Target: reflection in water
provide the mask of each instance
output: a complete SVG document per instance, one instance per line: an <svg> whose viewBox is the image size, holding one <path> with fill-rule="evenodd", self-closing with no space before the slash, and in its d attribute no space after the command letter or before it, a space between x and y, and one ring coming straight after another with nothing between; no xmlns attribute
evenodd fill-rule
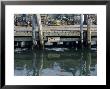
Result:
<svg viewBox="0 0 110 89"><path fill-rule="evenodd" d="M15 53L15 71L14 71L16 76L96 76L97 74L97 52L94 52L86 50L80 51L82 50L67 50L63 51L47 50L42 51L40 50L36 50L38 51L34 51L19 53Z"/></svg>

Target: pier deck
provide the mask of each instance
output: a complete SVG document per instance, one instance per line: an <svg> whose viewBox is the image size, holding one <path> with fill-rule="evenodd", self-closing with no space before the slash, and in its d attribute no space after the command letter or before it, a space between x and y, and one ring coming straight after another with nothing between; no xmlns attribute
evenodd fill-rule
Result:
<svg viewBox="0 0 110 89"><path fill-rule="evenodd" d="M46 26L42 27L43 34L44 40L47 40L47 37L61 37L61 40L62 40L62 39L67 41L78 40L79 37L80 39L80 25L70 25L66 26ZM15 41L31 41L32 39L32 27L24 27L16 26L15 25L14 30ZM95 39L97 36L97 25L92 25L91 28L91 36L92 40L97 40ZM83 32L86 32L87 30L87 25L83 25ZM39 33L37 28L36 30L36 40L40 40L38 38L38 33ZM69 39L66 40L67 37L68 39L68 37L72 38L68 40ZM63 38L62 37L66 37L65 39Z"/></svg>

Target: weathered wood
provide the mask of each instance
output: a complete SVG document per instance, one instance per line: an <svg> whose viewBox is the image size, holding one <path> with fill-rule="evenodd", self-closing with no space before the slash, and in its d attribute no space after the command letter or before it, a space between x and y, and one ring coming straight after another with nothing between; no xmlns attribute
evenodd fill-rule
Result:
<svg viewBox="0 0 110 89"><path fill-rule="evenodd" d="M80 41L80 38L60 38L60 39L61 42L66 41L78 41L76 42Z"/></svg>
<svg viewBox="0 0 110 89"><path fill-rule="evenodd" d="M18 38L18 36L14 38L14 41L32 41L32 37L21 37L19 36ZM60 38L61 41L80 41L80 38ZM91 44L92 42L93 41L97 41L97 38L95 37L93 38L91 38ZM44 37L44 40L47 41L47 37ZM40 41L38 40L40 39L36 38L37 41Z"/></svg>
<svg viewBox="0 0 110 89"><path fill-rule="evenodd" d="M27 37L31 36L32 38L32 30L31 32L23 31L18 31L14 33L14 36L20 37L21 36L27 36Z"/></svg>
<svg viewBox="0 0 110 89"><path fill-rule="evenodd" d="M89 50L91 47L91 30L92 20L91 17L90 19L88 15L87 27L87 40Z"/></svg>
<svg viewBox="0 0 110 89"><path fill-rule="evenodd" d="M75 35L77 31L80 32L80 25L71 25L69 26L50 26L42 27L42 29L43 33L47 33L50 32L50 33L54 31L54 32L58 32L60 35L60 31L62 35L62 32L68 32L66 33L71 32L73 32L74 33L75 31ZM14 36L32 36L32 27L23 27L15 26L14 29ZM91 36L93 34L94 36L98 35L96 34L97 32L97 28L96 27L98 26L94 25L91 25L91 34L92 32ZM83 31L87 30L87 25L83 25ZM36 33L38 33L38 29L36 29ZM35 35L38 37L38 34ZM79 32L78 34L80 34Z"/></svg>
<svg viewBox="0 0 110 89"><path fill-rule="evenodd" d="M14 41L32 41L32 37L16 37L15 36Z"/></svg>
<svg viewBox="0 0 110 89"><path fill-rule="evenodd" d="M44 36L80 36L80 31L78 30L72 31L74 30L68 31L44 31L43 29L43 32ZM26 32L28 31L24 31L20 32L22 31L18 31L14 33L14 36L17 37L32 37L32 31ZM93 36L97 37L97 31L91 31L91 36ZM38 32L36 32L36 36L37 38L35 39L38 39ZM57 34L56 35L56 33L57 33ZM67 33L67 34L66 35L66 33ZM58 34L60 35L57 35ZM70 35L68 35L68 34L69 34Z"/></svg>
<svg viewBox="0 0 110 89"><path fill-rule="evenodd" d="M97 37L97 31L91 31L91 36L93 36Z"/></svg>
<svg viewBox="0 0 110 89"><path fill-rule="evenodd" d="M39 33L40 44L42 49L44 49L44 45L43 34L41 21L41 17L40 14L36 14L37 18L38 29Z"/></svg>
<svg viewBox="0 0 110 89"><path fill-rule="evenodd" d="M81 14L80 17L80 31L81 43L82 48L83 46L83 14Z"/></svg>
<svg viewBox="0 0 110 89"><path fill-rule="evenodd" d="M68 25L64 26L45 26L41 28L45 31L48 30L46 31L56 30L54 31L61 30L80 30L80 25ZM29 31L32 31L32 27L25 27L19 26L15 26L14 29L14 31L17 31L15 32L20 31L27 31L25 32ZM91 25L91 30L96 31L97 29L97 25ZM87 25L83 25L83 30L87 30ZM38 29L35 30L38 31Z"/></svg>
<svg viewBox="0 0 110 89"><path fill-rule="evenodd" d="M56 30L54 31L61 30L65 30L63 31L68 30L80 30L80 25L67 25L65 26L45 26L42 28L44 31L48 30L46 31L51 31ZM93 30L97 30L97 26L96 25L92 25L91 27ZM87 30L87 25L83 25L83 30Z"/></svg>
<svg viewBox="0 0 110 89"><path fill-rule="evenodd" d="M78 39L74 39L77 38L78 38L79 41L81 35L81 40L83 44L84 39L83 36L82 32L83 33L82 31L87 31L87 43L91 48L91 40L98 40L96 39L97 35L97 25L92 25L92 24L90 25L89 23L86 25L80 26L82 25L68 25L64 26L66 25L62 26L46 26L42 27L41 22L41 20L40 15L33 14L35 15L35 20L33 17L34 26L30 27L23 27L15 26L14 29L14 33L15 41L30 41L30 40L32 41L30 38L29 39L25 37L32 37L33 39L33 44L37 41L40 41L40 44L43 49L44 47L44 40L47 41L47 39L49 36L52 37L62 37L66 36L67 37L73 37L71 36L75 37L72 39L70 40L64 39L62 40L71 41L75 41ZM91 39L91 38L92 35L92 38L95 38L93 39ZM21 38L24 37L23 39ZM89 22L89 20L87 21Z"/></svg>
<svg viewBox="0 0 110 89"><path fill-rule="evenodd" d="M50 32L44 32L44 36L80 36L80 31L60 31L62 32L58 31L60 32L52 31Z"/></svg>
<svg viewBox="0 0 110 89"><path fill-rule="evenodd" d="M37 28L38 30L37 25L36 19L37 21L36 16L34 13L32 16L32 39L33 43L32 50L34 46L35 47L37 45L36 38L36 30Z"/></svg>

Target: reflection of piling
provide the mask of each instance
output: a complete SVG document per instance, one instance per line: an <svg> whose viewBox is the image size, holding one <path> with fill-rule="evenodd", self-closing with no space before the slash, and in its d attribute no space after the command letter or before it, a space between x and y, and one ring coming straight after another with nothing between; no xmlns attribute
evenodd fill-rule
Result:
<svg viewBox="0 0 110 89"><path fill-rule="evenodd" d="M87 42L89 50L91 47L91 27L92 21L90 17L91 16L88 16L87 27Z"/></svg>
<svg viewBox="0 0 110 89"><path fill-rule="evenodd" d="M44 45L43 34L41 21L41 18L40 14L37 14L37 21L39 34L39 37L41 48L44 49Z"/></svg>
<svg viewBox="0 0 110 89"><path fill-rule="evenodd" d="M21 47L24 47L25 46L25 42L23 40L21 43Z"/></svg>
<svg viewBox="0 0 110 89"><path fill-rule="evenodd" d="M88 52L86 56L86 75L89 75L90 74L90 70L91 60L91 52Z"/></svg>
<svg viewBox="0 0 110 89"><path fill-rule="evenodd" d="M33 50L33 76L37 75L36 74L36 54Z"/></svg>
<svg viewBox="0 0 110 89"><path fill-rule="evenodd" d="M43 64L44 55L42 50L39 55L38 57L37 55L37 57L36 61L37 59L36 63L37 67L36 65L37 69L36 76L40 76L42 74ZM36 54L37 54L37 53L36 52Z"/></svg>
<svg viewBox="0 0 110 89"><path fill-rule="evenodd" d="M41 54L39 54L41 56L36 55L38 54L36 51L33 51L33 74L31 75L35 76L39 76L41 74L43 67L43 61L44 55L42 51L41 50Z"/></svg>
<svg viewBox="0 0 110 89"><path fill-rule="evenodd" d="M82 72L83 66L83 51L81 51L81 55L80 64L80 77L83 73L83 70Z"/></svg>
<svg viewBox="0 0 110 89"><path fill-rule="evenodd" d="M80 32L81 42L81 46L83 49L83 14L81 14L80 17Z"/></svg>
<svg viewBox="0 0 110 89"><path fill-rule="evenodd" d="M85 51L81 51L81 58L80 71L80 77L82 75L86 75L86 76L90 75L90 71L91 59L91 54L90 50L86 50L86 53Z"/></svg>
<svg viewBox="0 0 110 89"><path fill-rule="evenodd" d="M43 67L43 62L44 56L43 52L41 52L41 56L40 65L39 65L40 67L39 72L39 76L41 74Z"/></svg>

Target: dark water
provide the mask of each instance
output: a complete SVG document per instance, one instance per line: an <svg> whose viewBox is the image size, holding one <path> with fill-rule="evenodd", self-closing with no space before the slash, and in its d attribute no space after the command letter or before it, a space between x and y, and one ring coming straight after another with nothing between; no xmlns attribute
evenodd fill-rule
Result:
<svg viewBox="0 0 110 89"><path fill-rule="evenodd" d="M15 76L97 76L97 53L98 52L85 50L81 51L83 50L63 49L58 48L56 49L50 49L42 51L43 50L30 51L15 53L14 59L15 57L14 66L14 72Z"/></svg>

